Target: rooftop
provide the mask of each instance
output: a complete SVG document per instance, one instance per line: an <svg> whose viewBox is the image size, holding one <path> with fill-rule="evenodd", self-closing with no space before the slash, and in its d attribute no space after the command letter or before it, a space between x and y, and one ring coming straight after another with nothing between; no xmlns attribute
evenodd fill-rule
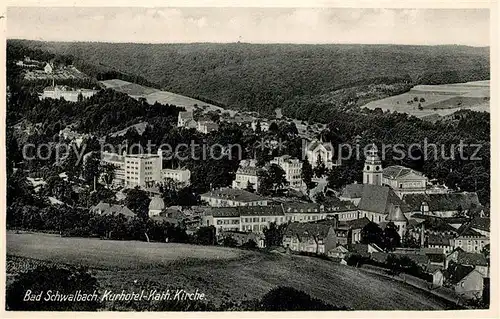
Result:
<svg viewBox="0 0 500 319"><path fill-rule="evenodd" d="M207 197L223 199L232 200L242 202L247 202L262 201L266 200L265 198L253 193L241 189L225 188L215 190L202 194L201 197Z"/></svg>

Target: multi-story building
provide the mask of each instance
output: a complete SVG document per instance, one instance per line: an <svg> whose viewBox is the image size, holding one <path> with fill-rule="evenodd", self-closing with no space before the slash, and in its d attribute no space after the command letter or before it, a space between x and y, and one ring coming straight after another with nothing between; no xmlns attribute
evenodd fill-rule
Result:
<svg viewBox="0 0 500 319"><path fill-rule="evenodd" d="M304 185L301 174L302 174L302 163L298 159L290 157L289 155L284 155L280 157L276 157L270 161L271 164L275 164L279 166L284 170L286 179L288 182L290 187L294 189L303 189Z"/></svg>
<svg viewBox="0 0 500 319"><path fill-rule="evenodd" d="M248 189L250 185L256 192L258 192L259 182L259 174L263 169L256 167L256 160L250 159L248 160L244 160L240 161L239 167L235 175L235 179L232 183L232 187L238 189Z"/></svg>
<svg viewBox="0 0 500 319"><path fill-rule="evenodd" d="M427 189L428 182L428 178L423 175L423 174L412 169L397 165L395 166L390 166L383 169L382 184L389 186L400 196L404 194L419 193L425 193Z"/></svg>
<svg viewBox="0 0 500 319"><path fill-rule="evenodd" d="M97 90L85 89L74 89L67 86L61 86L55 85L44 88L43 93L39 95L40 101L47 98L56 99L64 98L64 100L72 102L77 102L81 99L90 98L98 92Z"/></svg>
<svg viewBox="0 0 500 319"><path fill-rule="evenodd" d="M278 225L284 224L290 222L298 222L302 223L330 219L336 221L332 224L328 224L335 226L338 215L344 208L330 206L326 207L323 205L311 203L306 203L302 204L298 203L283 205L257 206L217 207L206 207L202 209L204 211L202 221L202 226L209 226L213 225L218 230L229 230L226 228L236 228L238 225L240 231L262 232L265 227L269 227L270 223L274 223ZM234 221L239 217L239 222Z"/></svg>
<svg viewBox="0 0 500 319"><path fill-rule="evenodd" d="M210 191L201 195L201 200L206 202L209 206L216 207L246 206L267 206L268 200L265 198L253 193L240 189L224 188L219 189Z"/></svg>
<svg viewBox="0 0 500 319"><path fill-rule="evenodd" d="M190 175L190 171L186 169L163 169L161 150L156 154L126 154L120 155L115 153L101 152L101 161L115 166L115 176L113 184L133 188L137 186L142 187L151 187L164 182L168 178L181 183L185 184L189 183Z"/></svg>

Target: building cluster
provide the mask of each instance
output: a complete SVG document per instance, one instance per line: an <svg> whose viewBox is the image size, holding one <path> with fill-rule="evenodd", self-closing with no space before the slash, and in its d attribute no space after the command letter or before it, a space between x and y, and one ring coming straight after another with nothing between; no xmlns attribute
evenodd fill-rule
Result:
<svg viewBox="0 0 500 319"><path fill-rule="evenodd" d="M191 173L188 169L181 168L179 169L163 168L163 154L160 149L157 154L129 154L125 153L121 155L116 153L101 152L101 162L105 164L113 165L115 169L114 174L113 184L128 188L141 187L145 188L158 186L170 180L172 180L182 185L189 185Z"/></svg>
<svg viewBox="0 0 500 319"><path fill-rule="evenodd" d="M202 133L207 134L214 131L218 131L219 125L211 120L205 119L199 119L198 121L194 120L193 113L192 111L181 111L178 116L178 120L177 127L182 128L180 127L191 129L189 128L193 128Z"/></svg>
<svg viewBox="0 0 500 319"><path fill-rule="evenodd" d="M39 94L39 99L41 100L49 98L54 99L60 99L62 98L67 101L73 102L77 102L91 97L98 92L97 90L87 89L83 89L81 88L75 89L67 86L53 85L48 87L44 88L43 93Z"/></svg>

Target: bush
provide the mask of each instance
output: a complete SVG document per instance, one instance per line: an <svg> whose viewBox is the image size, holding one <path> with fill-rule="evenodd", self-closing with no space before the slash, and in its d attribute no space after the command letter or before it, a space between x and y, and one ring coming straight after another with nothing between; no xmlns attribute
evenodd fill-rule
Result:
<svg viewBox="0 0 500 319"><path fill-rule="evenodd" d="M7 310L38 311L95 311L101 307L98 291L99 286L96 278L94 277L83 268L65 268L54 266L38 266L37 268L18 275L13 283L8 286L6 292L6 298ZM96 294L97 297L95 301L57 301L43 300L49 296L49 290L52 295L57 293L64 295L74 294L79 291L83 294ZM41 295L40 301L23 301L28 291L32 291L31 296Z"/></svg>
<svg viewBox="0 0 500 319"><path fill-rule="evenodd" d="M259 307L261 309L255 309L262 311L293 311L316 310L347 310L347 307L340 307L331 305L319 299L312 297L306 293L290 287L276 287L262 297Z"/></svg>

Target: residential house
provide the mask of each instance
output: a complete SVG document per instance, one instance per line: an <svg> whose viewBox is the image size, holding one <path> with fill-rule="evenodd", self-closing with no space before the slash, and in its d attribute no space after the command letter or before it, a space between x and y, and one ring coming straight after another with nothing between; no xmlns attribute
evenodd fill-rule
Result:
<svg viewBox="0 0 500 319"><path fill-rule="evenodd" d="M361 242L361 231L370 221L368 218L365 217L352 220L338 222L336 229L338 244L343 245L352 244Z"/></svg>
<svg viewBox="0 0 500 319"><path fill-rule="evenodd" d="M334 248L336 244L335 231L333 227L328 225L316 223L303 223L293 222L286 227L283 239L283 245L284 247L296 252L305 252L319 254L324 254Z"/></svg>
<svg viewBox="0 0 500 319"><path fill-rule="evenodd" d="M460 234L452 240L452 244L455 249L459 247L463 250L467 252L471 252L478 253L482 252L483 248L490 243L490 238L482 233L477 231L472 228L476 224L468 223L463 225L456 231Z"/></svg>
<svg viewBox="0 0 500 319"><path fill-rule="evenodd" d="M250 185L251 189L252 188L257 192L258 192L260 173L264 169L256 167L256 160L250 159L248 160L241 160L238 170L236 172L235 179L232 183L232 187L238 189L248 189Z"/></svg>
<svg viewBox="0 0 500 319"><path fill-rule="evenodd" d="M91 207L90 210L92 212L99 215L122 215L127 218L132 218L136 216L137 215L126 206L124 205L111 204L101 201L96 205Z"/></svg>
<svg viewBox="0 0 500 319"><path fill-rule="evenodd" d="M211 207L205 207L204 212L201 219L201 225L206 227L207 226L214 226L217 234L224 231L240 231L240 211L235 207L223 207L215 209Z"/></svg>
<svg viewBox="0 0 500 319"><path fill-rule="evenodd" d="M340 259L345 259L349 252L344 246L341 245L327 251L327 256L331 258Z"/></svg>
<svg viewBox="0 0 500 319"><path fill-rule="evenodd" d="M457 294L465 298L481 298L483 292L483 288L484 280L483 275L473 267L465 266L458 264L448 268L445 272L445 276L444 281L446 286L451 286Z"/></svg>
<svg viewBox="0 0 500 319"><path fill-rule="evenodd" d="M178 115L178 120L177 127L192 128L197 128L197 123L194 119L192 111L180 111Z"/></svg>
<svg viewBox="0 0 500 319"><path fill-rule="evenodd" d="M270 164L275 164L282 168L285 173L285 177L287 181L290 188L297 189L299 190L304 188L304 184L302 180L302 163L299 159L293 158L288 155L284 155L280 157L276 157L270 161Z"/></svg>
<svg viewBox="0 0 500 319"><path fill-rule="evenodd" d="M486 258L483 254L479 253L474 253L466 252L461 249L455 249L452 253L448 254L446 258L447 266L450 265L451 261L464 266L468 266L473 267L480 273L485 277L489 277L489 266L488 262Z"/></svg>
<svg viewBox="0 0 500 319"><path fill-rule="evenodd" d="M271 206L252 206L242 207L239 209L240 213L240 231L250 231L258 233L262 233L265 228L269 228L270 223L274 223L278 225L285 223L285 216L281 207L276 205Z"/></svg>

